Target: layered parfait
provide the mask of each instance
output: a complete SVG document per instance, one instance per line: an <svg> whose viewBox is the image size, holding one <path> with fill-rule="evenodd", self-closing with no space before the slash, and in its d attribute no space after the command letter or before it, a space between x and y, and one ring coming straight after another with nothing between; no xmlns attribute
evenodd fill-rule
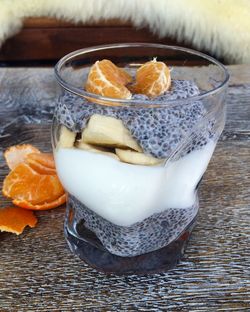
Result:
<svg viewBox="0 0 250 312"><path fill-rule="evenodd" d="M69 92L65 91L58 104L55 117L58 125L56 132L56 145L54 152L57 171L62 184L68 193L68 218L66 226L69 235L76 237L73 249L87 261L81 249L87 247L82 245L87 243L97 251L98 257L105 256L111 263L125 259L133 259L147 255L152 256L155 251L162 250L180 239L187 239L183 235L195 218L198 210L197 187L206 169L215 147L215 122L209 115L201 100L184 101L201 93L191 76L189 80L171 79L171 70L166 64L155 59L142 64L135 70L120 68L110 61L105 59L95 62L82 82L83 88L89 93L114 99L109 106L96 98L81 98ZM127 104L120 104L119 99L127 99ZM173 253L178 251L173 249Z"/></svg>

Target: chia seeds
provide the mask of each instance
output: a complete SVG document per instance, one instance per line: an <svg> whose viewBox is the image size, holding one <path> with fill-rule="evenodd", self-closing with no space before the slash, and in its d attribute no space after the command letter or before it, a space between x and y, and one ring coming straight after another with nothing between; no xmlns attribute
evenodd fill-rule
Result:
<svg viewBox="0 0 250 312"><path fill-rule="evenodd" d="M211 127L203 128L200 133L195 132L195 139L191 134L193 129L206 114L206 110L202 101L196 101L188 103L181 103L173 106L169 105L161 107L153 107L146 108L107 106L96 104L88 101L83 98L65 91L60 98L57 106L55 115L59 123L64 125L75 132L79 132L83 130L90 117L94 114L98 114L105 115L121 119L126 127L141 146L144 152L158 158L168 158L183 141L188 135L188 148L186 148L185 154L192 150L201 148L208 140L213 135ZM171 90L153 100L157 102L163 103L169 100L184 99L199 94L199 89L193 81L179 80L173 80ZM135 94L132 99L141 100L145 101L146 106L148 99L146 95Z"/></svg>
<svg viewBox="0 0 250 312"><path fill-rule="evenodd" d="M185 209L171 208L160 213L156 213L142 221L127 227L123 226L119 226L108 221L89 209L70 194L68 204L74 215L75 213L74 219L77 224L81 223L81 226L83 226L94 233L104 248L113 254L125 257L130 257L150 252L156 250L165 246L177 238L194 218L196 216L198 209L198 202L193 206ZM81 237L81 232L77 234Z"/></svg>

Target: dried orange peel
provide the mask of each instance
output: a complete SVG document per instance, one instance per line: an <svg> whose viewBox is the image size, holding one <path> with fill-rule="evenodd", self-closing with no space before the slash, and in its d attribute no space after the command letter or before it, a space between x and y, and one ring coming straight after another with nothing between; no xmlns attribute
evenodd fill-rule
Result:
<svg viewBox="0 0 250 312"><path fill-rule="evenodd" d="M6 207L4 208L0 208L0 231L4 231L14 233L18 235L21 234L26 226L30 226L32 228L36 226L37 220L37 219L33 212L17 207Z"/></svg>

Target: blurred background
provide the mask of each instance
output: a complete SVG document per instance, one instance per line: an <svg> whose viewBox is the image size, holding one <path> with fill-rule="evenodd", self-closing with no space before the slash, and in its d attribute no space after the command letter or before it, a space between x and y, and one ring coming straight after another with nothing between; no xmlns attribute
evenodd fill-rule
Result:
<svg viewBox="0 0 250 312"><path fill-rule="evenodd" d="M177 0L173 1L165 0L76 0L69 1L63 0L48 1L31 0L14 0L10 1L0 0L0 66L35 66L54 65L58 59L70 52L81 48L108 43L129 42L149 42L183 46L196 49L216 57L226 64L250 63L250 0L239 0L235 1L229 0ZM198 61L194 65L199 65Z"/></svg>

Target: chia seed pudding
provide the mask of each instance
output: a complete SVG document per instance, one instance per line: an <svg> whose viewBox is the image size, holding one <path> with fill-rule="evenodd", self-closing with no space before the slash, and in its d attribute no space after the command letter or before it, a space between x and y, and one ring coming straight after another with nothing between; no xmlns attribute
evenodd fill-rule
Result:
<svg viewBox="0 0 250 312"><path fill-rule="evenodd" d="M180 236L196 215L198 207L196 202L191 208L170 208L160 213L156 213L142 221L126 227L117 225L108 221L102 217L93 212L72 196L69 197L69 205L74 212L75 210L75 218L82 221L76 225L76 230L81 236L81 228L84 227L93 232L104 247L111 253L123 257L130 257L143 254L162 248Z"/></svg>
<svg viewBox="0 0 250 312"><path fill-rule="evenodd" d="M71 225L73 231L80 239L82 226L92 232L100 245L112 254L122 257L131 257L144 254L162 248L178 238L197 215L198 205L195 189L205 170L213 151L215 144L213 140L214 135L212 119L206 121L206 125L199 128L196 126L204 122L207 112L201 100L172 106L148 108L106 106L93 103L65 91L59 100L55 114L58 124L63 125L75 133L81 133L87 126L90 118L94 115L108 116L120 120L129 131L132 137L141 147L144 153L153 157L163 160L165 164L154 168L125 164L119 169L115 163L110 164L111 160L104 159L105 155L94 155L84 158L84 150L80 158L72 153L67 156L67 150L62 156L60 149L55 156L58 173L63 184L69 193L68 204L77 223ZM173 80L171 90L154 99L158 103L163 103L169 100L183 99L199 94L199 89L193 81L179 80ZM126 174L131 175L135 172L136 167L145 168L146 175L139 173L142 179L135 182L135 176L129 180L124 179ZM77 164L75 172L71 167L71 173L65 173L63 168L68 160ZM135 94L131 99L144 100L146 105L149 98L141 94ZM87 192L75 190L74 183L85 188ZM156 180L156 187L152 192L150 182L151 178ZM127 192L122 193L122 189L127 188L127 184L131 184L132 188ZM147 199L148 205L144 199L145 193L153 193ZM115 176L117 171L125 172L119 177ZM93 196L100 197L100 201L93 200ZM95 193L90 187L100 190ZM143 188L143 181L149 181ZM139 184L143 190L136 190ZM80 178L75 179L81 170ZM81 166L77 160L81 158ZM93 175L92 179L86 178ZM127 217L127 213L133 216ZM107 167L107 171L102 170ZM105 192L100 191L105 188Z"/></svg>
<svg viewBox="0 0 250 312"><path fill-rule="evenodd" d="M64 125L75 132L79 132L83 130L90 117L94 114L104 115L114 117L122 120L125 126L142 147L143 151L158 158L166 158L170 156L185 137L192 132L195 126L206 114L206 109L201 101L196 101L185 105L182 104L164 108L147 108L143 109L134 107L128 108L121 107L100 105L88 102L71 93L65 91L58 103L56 110L55 115L59 123ZM195 95L199 95L199 89L193 81L179 80L173 80L171 90L153 100L157 103L163 103L169 100L184 99ZM189 145L192 150L197 149L205 145L209 138L213 137L212 124L212 120L211 123L204 131L197 136L191 137L192 141ZM148 97L141 94L134 94L131 100L143 100L147 104Z"/></svg>
<svg viewBox="0 0 250 312"><path fill-rule="evenodd" d="M187 48L145 43L128 43L91 47L72 52L62 58L55 67L56 79L63 89L56 105L52 130L52 142L57 174L68 196L64 229L67 242L72 252L92 267L105 273L126 274L146 274L165 271L174 267L182 257L195 222L199 207L198 194L197 190L214 151L216 144L225 124L226 107L225 100L229 76L224 66L211 57Z"/></svg>

